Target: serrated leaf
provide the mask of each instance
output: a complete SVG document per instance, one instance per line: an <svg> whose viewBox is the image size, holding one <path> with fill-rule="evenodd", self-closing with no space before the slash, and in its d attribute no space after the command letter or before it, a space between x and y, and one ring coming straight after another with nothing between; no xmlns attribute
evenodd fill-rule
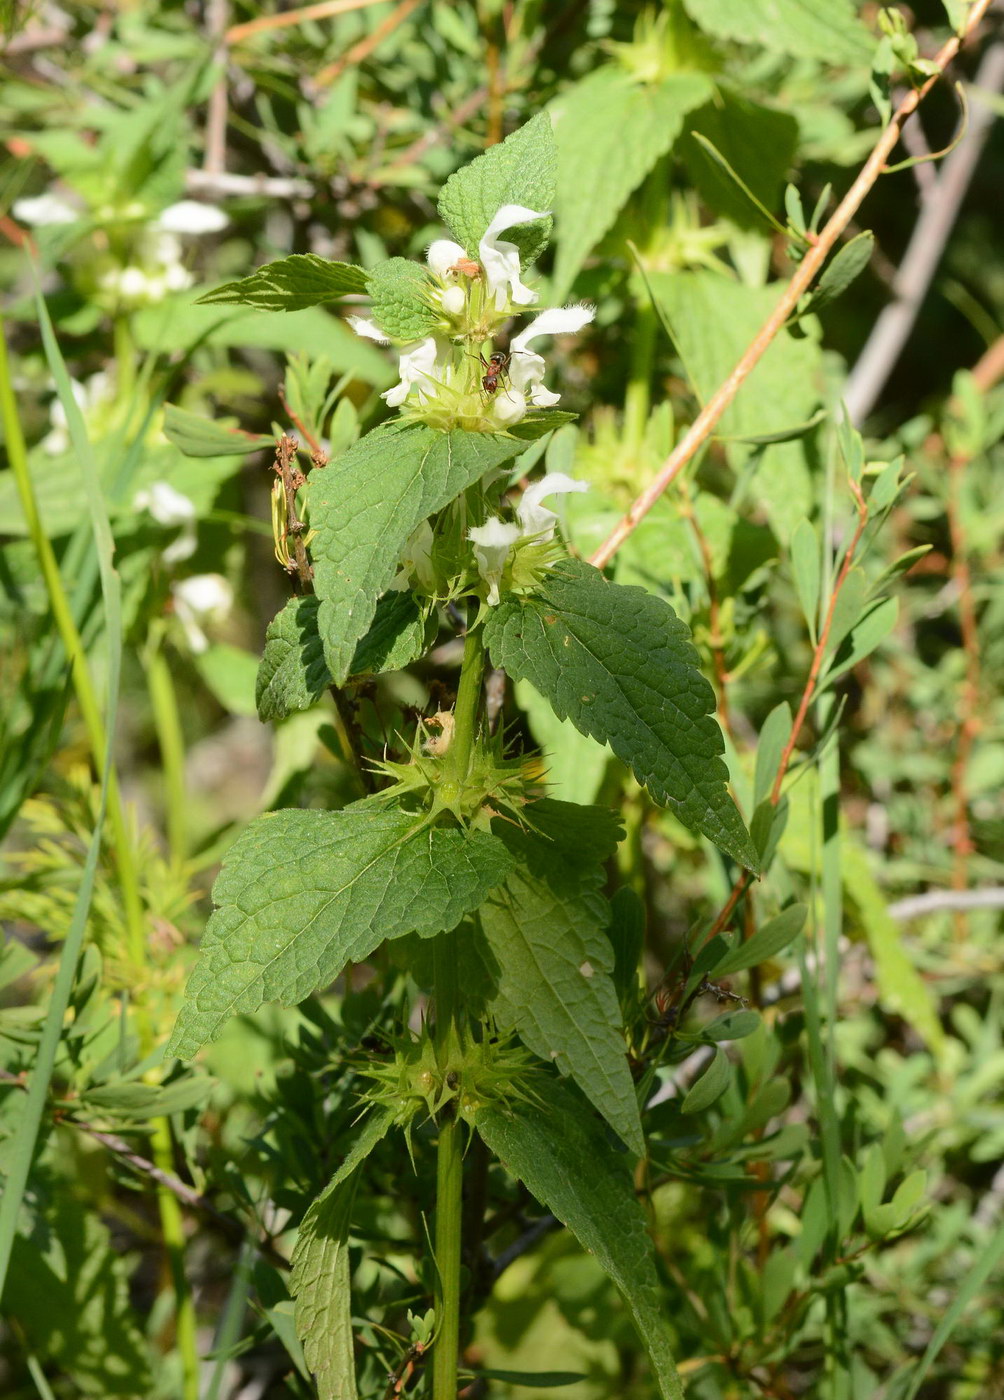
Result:
<svg viewBox="0 0 1004 1400"><path fill-rule="evenodd" d="M379 426L311 479L310 504L315 591L320 600L318 620L328 666L335 683L341 685L351 670L356 646L370 628L379 598L385 593L397 572L402 549L414 529L489 471L520 451L520 443L501 435L466 432L443 432L425 425L394 420Z"/></svg>
<svg viewBox="0 0 1004 1400"><path fill-rule="evenodd" d="M318 625L319 599L312 594L291 599L268 625L263 656L258 668L256 691L257 711L262 722L284 718L291 713L307 709L318 702L333 681L324 656ZM411 593L392 592L379 599L371 626L356 648L350 668L350 675L378 674L388 670L402 669L422 654L425 642L425 622Z"/></svg>
<svg viewBox="0 0 1004 1400"><path fill-rule="evenodd" d="M440 216L472 258L478 259L480 240L497 212L505 204L519 205L535 211L550 211L554 205L556 155L550 119L547 113L539 113L502 142L490 148L449 178L441 191L438 206ZM518 246L523 266L535 261L546 246L550 235L552 220L548 218L507 230L502 237Z"/></svg>
<svg viewBox="0 0 1004 1400"><path fill-rule="evenodd" d="M243 456L263 448L274 449L275 443L273 437L245 432L235 427L230 427L189 412L171 404L165 404L163 434L188 457L202 457Z"/></svg>
<svg viewBox="0 0 1004 1400"><path fill-rule="evenodd" d="M663 1297L656 1274L651 1240L648 1236L644 1212L636 1196L628 1159L611 1148L584 1106L560 1084L551 1087L545 1112L520 1105L509 1111L487 1106L477 1113L474 1124L483 1140L510 1173L523 1182L534 1196L570 1229L582 1247L592 1254L623 1295L646 1348L662 1400L683 1400L682 1387L673 1359Z"/></svg>
<svg viewBox="0 0 1004 1400"><path fill-rule="evenodd" d="M806 906L794 903L763 925L748 939L741 943L727 955L725 959L712 970L715 977L724 977L757 965L773 957L789 945L797 936L804 925L807 912Z"/></svg>
<svg viewBox="0 0 1004 1400"><path fill-rule="evenodd" d="M330 1182L310 1206L300 1226L291 1261L290 1291L295 1300L295 1324L308 1366L315 1377L319 1400L356 1400L355 1363L353 1347L348 1250L349 1224L358 1168L394 1124L393 1113L377 1107L365 1121L348 1155Z"/></svg>
<svg viewBox="0 0 1004 1400"><path fill-rule="evenodd" d="M609 64L564 90L550 106L557 150L557 183L555 200L558 240L552 291L556 302L562 302L590 251L610 229L631 193L641 184L658 159L669 151L680 133L686 114L707 101L714 90L709 78L697 72L680 72L653 84L639 83L618 66Z"/></svg>
<svg viewBox="0 0 1004 1400"><path fill-rule="evenodd" d="M725 785L728 773L721 755L725 746L715 719L715 693L700 671L688 629L665 602L642 589L609 583L600 572L578 560L563 560L550 571L533 595L505 597L492 611L485 628L485 640L493 660L516 679L526 679L549 700L560 719L569 718L580 731L610 746L658 801L750 869L757 864L752 843Z"/></svg>
<svg viewBox="0 0 1004 1400"><path fill-rule="evenodd" d="M769 714L762 727L757 744L754 785L754 809L758 808L770 795L785 747L790 737L793 722L790 707L786 701L781 701Z"/></svg>
<svg viewBox="0 0 1004 1400"><path fill-rule="evenodd" d="M843 294L865 269L870 261L875 242L874 234L865 229L841 248L824 270L817 285L799 315L814 313Z"/></svg>
<svg viewBox="0 0 1004 1400"><path fill-rule="evenodd" d="M612 812L547 800L529 807L526 818L542 831L520 831L498 822L496 830L514 858L514 869L478 912L482 930L498 967L498 990L491 1009L499 1025L515 1028L530 1050L574 1078L587 1097L639 1157L645 1149L633 1082L627 1064L616 992L611 977L614 964L613 950L605 932L610 910L597 891L603 875L602 861L614 851L620 832Z"/></svg>
<svg viewBox="0 0 1004 1400"><path fill-rule="evenodd" d="M286 258L265 264L248 277L222 285L200 296L197 305L247 305L263 311L296 311L334 301L345 295L366 293L367 273L362 267L325 259L315 254L294 254Z"/></svg>
<svg viewBox="0 0 1004 1400"><path fill-rule="evenodd" d="M429 303L431 284L428 273L423 265L402 257L395 257L377 264L367 275L367 290L372 300L372 314L378 326L392 340L405 343L417 341L429 335L440 319Z"/></svg>
<svg viewBox="0 0 1004 1400"><path fill-rule="evenodd" d="M412 813L382 808L371 799L337 812L297 810L273 812L254 820L230 848L213 891L216 908L207 925L199 955L167 1053L185 1059L218 1036L230 1015L252 1012L269 1000L292 1006L331 982L348 962L362 961L383 941L414 931L424 938L452 928L506 878L513 861L502 842L488 833L424 824Z"/></svg>
<svg viewBox="0 0 1004 1400"><path fill-rule="evenodd" d="M706 33L717 38L752 44L771 51L838 64L868 62L872 46L868 33L859 22L848 0L684 0L685 8L697 25Z"/></svg>
<svg viewBox="0 0 1004 1400"><path fill-rule="evenodd" d="M791 566L797 593L810 636L815 644L817 634L818 611L821 586L821 563L820 548L815 529L808 519L803 519L793 532L790 543Z"/></svg>
<svg viewBox="0 0 1004 1400"><path fill-rule="evenodd" d="M731 1071L727 1056L720 1048L716 1048L713 1058L707 1068L691 1087L685 1096L680 1106L681 1114L687 1114L701 1112L711 1106L725 1091L729 1083Z"/></svg>

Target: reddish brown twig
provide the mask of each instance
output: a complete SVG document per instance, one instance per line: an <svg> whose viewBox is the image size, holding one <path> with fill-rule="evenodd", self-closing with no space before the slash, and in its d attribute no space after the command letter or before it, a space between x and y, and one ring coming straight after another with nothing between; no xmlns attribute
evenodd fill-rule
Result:
<svg viewBox="0 0 1004 1400"><path fill-rule="evenodd" d="M402 0L393 12L383 20L371 34L353 46L343 55L316 74L311 82L314 89L326 86L336 80L346 68L364 62L386 37L394 31L424 0Z"/></svg>
<svg viewBox="0 0 1004 1400"><path fill-rule="evenodd" d="M321 0L317 3L257 18L234 26L223 35L228 44L234 44L259 32L296 25L307 21L325 18L371 6L381 0Z"/></svg>
<svg viewBox="0 0 1004 1400"><path fill-rule="evenodd" d="M718 712L723 728L732 735L727 683L730 679L726 663L721 626L721 608L711 550L695 512L689 488L681 482L681 514L688 520L693 530L701 555L706 581L709 603L709 645L718 685Z"/></svg>
<svg viewBox="0 0 1004 1400"><path fill-rule="evenodd" d="M980 729L979 702L981 683L980 643L965 530L962 518L961 493L967 458L958 452L950 458L947 503L947 511L952 547L951 574L957 590L962 641L966 662L965 674L959 699L957 740L951 775L954 806L952 888L957 891L967 888L970 857L974 850L969 817L968 766L974 740ZM968 924L965 911L957 910L954 916L955 937L963 938Z"/></svg>
<svg viewBox="0 0 1004 1400"><path fill-rule="evenodd" d="M934 60L938 72L904 97L852 185L801 262L775 308L722 385L714 393L648 487L639 494L624 517L590 560L596 567L603 568L707 440L742 385L794 311L802 295L809 290L844 229L882 173L888 159L899 140L902 127L985 16L992 0L975 0L963 34L947 41Z"/></svg>

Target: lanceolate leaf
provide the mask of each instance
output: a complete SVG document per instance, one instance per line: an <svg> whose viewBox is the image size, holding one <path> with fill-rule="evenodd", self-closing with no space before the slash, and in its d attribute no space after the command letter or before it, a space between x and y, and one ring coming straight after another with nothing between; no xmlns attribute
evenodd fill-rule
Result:
<svg viewBox="0 0 1004 1400"><path fill-rule="evenodd" d="M441 509L484 474L521 450L521 444L501 435L465 432L444 432L422 424L394 421L381 425L311 479L310 518L315 535L311 548L315 569L314 588L320 600L319 623L325 654L334 681L340 685L351 671L356 644L368 632L378 601L397 573L401 551L410 534L427 517Z"/></svg>
<svg viewBox="0 0 1004 1400"><path fill-rule="evenodd" d="M613 1149L582 1102L557 1083L550 1086L544 1111L521 1105L511 1110L486 1106L476 1114L475 1125L482 1139L514 1176L523 1181L532 1194L570 1229L584 1249L590 1251L623 1294L647 1351L663 1400L682 1400L683 1392L673 1359L665 1312L642 1207L637 1199L628 1159Z"/></svg>
<svg viewBox="0 0 1004 1400"><path fill-rule="evenodd" d="M315 254L294 254L287 258L266 264L247 277L216 288L200 297L199 304L241 304L268 311L296 311L333 301L345 295L365 293L367 284L367 275L364 269L350 264L330 261Z"/></svg>
<svg viewBox="0 0 1004 1400"><path fill-rule="evenodd" d="M561 302L590 251L614 223L629 195L640 185L657 160L669 150L680 133L686 114L706 102L714 91L709 77L696 72L680 72L653 84L641 83L613 64L593 72L561 94L550 106L558 154L556 203L558 240L554 277L554 298Z"/></svg>
<svg viewBox="0 0 1004 1400"><path fill-rule="evenodd" d="M506 878L513 861L503 844L491 834L421 824L414 814L382 808L371 800L334 812L298 810L270 813L253 822L231 847L213 892L217 907L209 921L168 1053L185 1059L216 1038L231 1015L252 1012L269 1000L293 1006L332 981L348 961L361 961L383 941L414 931L424 938L452 928Z"/></svg>
<svg viewBox="0 0 1004 1400"><path fill-rule="evenodd" d="M538 212L550 212L554 204L555 149L550 120L546 113L541 113L451 176L441 191L438 208L441 217L472 258L477 258L479 242L498 210L505 205L519 205ZM524 265L534 261L547 245L552 219L546 218L533 223L509 229L501 237L519 247Z"/></svg>
<svg viewBox="0 0 1004 1400"><path fill-rule="evenodd" d="M312 1203L301 1224L291 1262L290 1290L295 1300L295 1323L307 1363L316 1378L319 1400L357 1400L351 1319L348 1237L356 1170L393 1125L393 1114L379 1107L367 1118L349 1154L324 1191Z"/></svg>
<svg viewBox="0 0 1004 1400"><path fill-rule="evenodd" d="M243 456L261 448L274 448L274 440L271 436L251 434L183 410L172 404L166 404L164 412L164 435L187 456L200 457Z"/></svg>
<svg viewBox="0 0 1004 1400"><path fill-rule="evenodd" d="M714 691L699 670L689 631L665 602L642 589L608 583L599 572L581 561L566 560L554 567L533 595L505 597L486 623L486 642L493 661L516 679L525 679L549 700L559 717L568 718L584 733L610 746L658 801L749 868L757 867L751 840L726 789L727 767L720 756L725 746L714 716Z"/></svg>
<svg viewBox="0 0 1004 1400"><path fill-rule="evenodd" d="M319 599L311 595L291 599L268 626L263 656L258 671L255 700L263 723L315 705L332 682L324 654L318 626ZM404 668L423 653L426 623L410 593L391 592L379 600L370 629L357 645L351 667L351 675L356 676Z"/></svg>
<svg viewBox="0 0 1004 1400"><path fill-rule="evenodd" d="M517 862L509 877L478 911L483 931L498 968L498 993L491 1007L499 1024L516 1028L525 1044L544 1060L552 1060L562 1074L571 1074L589 1099L636 1154L642 1155L644 1145L636 1098L619 1027L620 1013L612 976L615 955L606 931L610 911L597 890L603 874L601 862L614 851L620 832L611 812L549 801L528 809L528 819L544 827L543 832L521 832L498 822L497 830ZM548 830L562 831L565 846L546 836Z"/></svg>

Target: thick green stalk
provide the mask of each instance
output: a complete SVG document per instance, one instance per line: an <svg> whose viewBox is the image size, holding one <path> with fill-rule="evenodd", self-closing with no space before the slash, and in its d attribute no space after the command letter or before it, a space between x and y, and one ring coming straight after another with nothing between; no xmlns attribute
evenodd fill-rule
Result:
<svg viewBox="0 0 1004 1400"><path fill-rule="evenodd" d="M462 1194L462 1126L449 1106L440 1114L437 1165L437 1195L435 1237L435 1254L437 1270L436 1309L436 1338L433 1350L433 1400L456 1400L458 1384Z"/></svg>

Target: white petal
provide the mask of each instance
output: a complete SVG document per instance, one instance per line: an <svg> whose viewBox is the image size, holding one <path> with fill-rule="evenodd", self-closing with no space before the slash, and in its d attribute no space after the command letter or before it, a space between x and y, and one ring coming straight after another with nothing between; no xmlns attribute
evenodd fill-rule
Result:
<svg viewBox="0 0 1004 1400"><path fill-rule="evenodd" d="M65 199L51 193L43 193L42 195L18 200L12 205L12 212L15 218L31 226L35 227L76 222L81 216L80 212Z"/></svg>
<svg viewBox="0 0 1004 1400"><path fill-rule="evenodd" d="M490 606L496 606L500 600L499 587L511 547L520 537L519 527L511 523L503 523L497 516L489 518L483 526L470 528L467 538L472 542L479 573L489 587L487 601Z"/></svg>
<svg viewBox="0 0 1004 1400"><path fill-rule="evenodd" d="M183 200L165 208L160 214L155 222L157 228L171 233L198 235L219 232L229 224L228 216L215 206L191 200Z"/></svg>
<svg viewBox="0 0 1004 1400"><path fill-rule="evenodd" d="M441 295L441 303L445 312L450 315L457 316L463 313L467 302L467 294L462 286L456 285L445 288Z"/></svg>
<svg viewBox="0 0 1004 1400"><path fill-rule="evenodd" d="M536 407L545 408L552 407L560 401L560 395L548 389L542 384L537 384L532 387L529 395L531 404Z"/></svg>
<svg viewBox="0 0 1004 1400"><path fill-rule="evenodd" d="M160 279L152 279L141 267L127 266L120 271L117 289L120 296L125 299L136 300L149 296L151 292L159 288Z"/></svg>
<svg viewBox="0 0 1004 1400"><path fill-rule="evenodd" d="M182 525L195 519L196 511L193 502L165 481L156 481L147 489L138 493L134 499L134 507L148 511L155 521L166 526Z"/></svg>
<svg viewBox="0 0 1004 1400"><path fill-rule="evenodd" d="M542 536L544 540L551 540L558 515L539 504L545 497L589 490L588 484L573 478L564 473L557 472L547 474L527 487L516 510L516 514L522 528L522 537Z"/></svg>
<svg viewBox="0 0 1004 1400"><path fill-rule="evenodd" d="M534 211L524 206L509 204L500 207L483 235L482 242L494 240L498 234L508 229L524 223L533 222L548 217L551 211Z"/></svg>
<svg viewBox="0 0 1004 1400"><path fill-rule="evenodd" d="M458 260L467 258L466 250L458 243L445 239L433 241L427 252L427 263L431 271L440 278L445 277Z"/></svg>
<svg viewBox="0 0 1004 1400"><path fill-rule="evenodd" d="M351 315L346 320L357 335L375 341L380 344L389 344L388 338L372 319Z"/></svg>
<svg viewBox="0 0 1004 1400"><path fill-rule="evenodd" d="M226 616L233 604L233 591L228 581L220 574L205 574L191 576L172 585L171 591L176 603L180 602L199 618L221 618Z"/></svg>
<svg viewBox="0 0 1004 1400"><path fill-rule="evenodd" d="M400 377L400 382L381 396L389 406L400 406L406 399L412 386L422 386L428 384L436 369L438 346L434 337L428 337L400 355L398 370Z"/></svg>
<svg viewBox="0 0 1004 1400"><path fill-rule="evenodd" d="M536 294L520 281L520 256L516 244L498 239L498 234L509 228L548 217L548 211L535 211L519 205L505 205L500 208L490 223L479 244L480 259L484 268L489 295L494 297L496 310L502 310L510 298L516 305L529 305L536 299Z"/></svg>
<svg viewBox="0 0 1004 1400"><path fill-rule="evenodd" d="M163 563L169 567L190 558L195 552L197 547L197 536L194 523L190 522L184 526L176 539L163 551L162 558Z"/></svg>
<svg viewBox="0 0 1004 1400"><path fill-rule="evenodd" d="M554 335L578 332L595 317L595 308L584 305L561 308L551 308L542 312L522 331L511 340L511 350L518 351L523 350L530 341L541 335L547 334Z"/></svg>
<svg viewBox="0 0 1004 1400"><path fill-rule="evenodd" d="M509 375L512 386L527 395L531 404L537 407L550 407L559 402L560 396L547 389L541 382L546 368L544 359L534 351L513 349L509 367Z"/></svg>
<svg viewBox="0 0 1004 1400"><path fill-rule="evenodd" d="M512 387L496 394L492 408L493 416L502 424L507 426L518 422L525 416L527 409L525 395Z"/></svg>

